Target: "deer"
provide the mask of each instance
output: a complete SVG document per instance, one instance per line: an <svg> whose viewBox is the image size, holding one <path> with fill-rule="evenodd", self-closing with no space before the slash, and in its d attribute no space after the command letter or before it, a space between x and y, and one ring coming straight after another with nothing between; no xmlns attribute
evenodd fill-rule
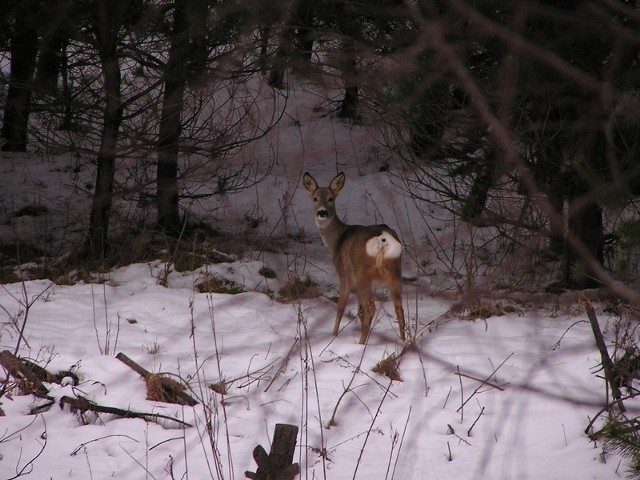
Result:
<svg viewBox="0 0 640 480"><path fill-rule="evenodd" d="M315 179L308 172L303 175L303 185L311 197L317 229L323 242L330 252L334 266L339 278L339 294L333 335L337 337L350 292L355 292L358 303L358 314L361 324L360 344L364 344L368 338L375 309L372 286L382 284L388 288L394 305L401 340L405 341L405 319L402 304L402 244L396 232L386 225L352 225L343 222L336 213L335 201L345 182L346 176L342 171L332 179L328 187L320 187Z"/></svg>

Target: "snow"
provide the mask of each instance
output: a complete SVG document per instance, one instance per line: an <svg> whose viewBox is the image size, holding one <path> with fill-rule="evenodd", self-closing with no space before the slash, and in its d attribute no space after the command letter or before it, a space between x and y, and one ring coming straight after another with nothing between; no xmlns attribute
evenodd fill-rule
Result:
<svg viewBox="0 0 640 480"><path fill-rule="evenodd" d="M276 423L290 423L300 427L295 460L300 463L302 479L608 479L624 476L617 456L606 453L583 433L605 398L604 381L595 374L600 360L582 309L577 304L559 304L554 298L536 306L516 304L510 313L472 321L456 310L442 266L422 239L429 234L415 206L379 167L381 161L371 127L347 125L314 111L309 96L294 92L288 107L298 122L285 122L266 140L279 156L268 178L251 189L191 206L196 216L231 234L289 237L286 247L242 254L234 261L203 266L193 272L178 272L159 259L113 269L95 282L59 286L46 279L7 284L0 287L0 350L14 350L19 341L16 325L26 324L18 353L46 367L50 372L73 371L80 377L79 385L46 384L57 403L44 413L28 413L44 400L13 390L0 398L5 417L0 417L0 478L22 477L35 479L244 478L244 472L257 470L251 454L258 443L267 449ZM350 223L384 222L397 229L406 247L404 305L415 348L406 349L399 339L392 305L383 295L378 303L372 335L367 346L358 345L355 298L351 298L339 337L332 337L337 281L327 252L315 231L308 196L298 183L305 169L325 183L340 169L347 174L347 185L337 201L339 213ZM64 167L70 160L60 157L44 159L34 154L2 159L4 184L0 193L6 212L37 201L50 209L46 217L25 217L0 229L4 241L16 235L50 243L69 241L68 218L84 218L88 200L75 187L91 176L89 167L78 176ZM148 370L178 375L200 402L195 408L147 400L144 380L114 356L121 351ZM169 416L192 425L186 428L169 420L124 419L110 414L78 414L57 406L59 398L80 395L102 405ZM284 303L274 295L292 273L315 280L322 296ZM207 273L241 284L245 291L236 295L199 293L195 286ZM371 371L375 364L392 354L400 355L400 382ZM241 221L249 212L264 217L255 233ZM430 230L451 234L440 212L429 224ZM226 381L227 394L216 393L208 386ZM264 265L277 272L277 278L266 278L259 273ZM269 150L266 145L251 147L260 155ZM610 318L597 310L603 326ZM166 285L158 281L169 268Z"/></svg>

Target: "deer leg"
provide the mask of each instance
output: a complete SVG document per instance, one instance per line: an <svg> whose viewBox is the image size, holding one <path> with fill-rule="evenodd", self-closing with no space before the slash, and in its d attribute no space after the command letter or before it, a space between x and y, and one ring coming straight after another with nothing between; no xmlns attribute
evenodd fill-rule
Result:
<svg viewBox="0 0 640 480"><path fill-rule="evenodd" d="M359 307L359 314L361 322L361 336L359 341L360 345L365 343L369 334L373 317L375 312L375 303L371 291L371 285L370 284L358 288L357 294Z"/></svg>
<svg viewBox="0 0 640 480"><path fill-rule="evenodd" d="M350 286L345 282L341 282L340 285L339 297L337 305L337 311L336 318L333 331L333 335L338 336L340 323L344 313L347 303L350 291Z"/></svg>
<svg viewBox="0 0 640 480"><path fill-rule="evenodd" d="M391 299L393 302L393 306L396 311L396 316L398 319L398 326L400 330L400 338L403 342L406 336L405 332L404 311L402 307L402 283L400 280L394 281L389 285L389 290L391 294Z"/></svg>

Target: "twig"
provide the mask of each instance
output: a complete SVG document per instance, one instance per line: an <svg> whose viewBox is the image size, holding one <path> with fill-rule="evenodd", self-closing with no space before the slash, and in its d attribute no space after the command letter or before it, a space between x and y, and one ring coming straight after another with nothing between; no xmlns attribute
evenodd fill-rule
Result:
<svg viewBox="0 0 640 480"><path fill-rule="evenodd" d="M596 421L602 414L611 410L612 405L608 403L600 409L589 422L587 426L584 431L585 435L589 436L593 440L597 439L601 431L594 433L589 433ZM620 401L629 400L627 399L635 398L635 394L629 395L621 398Z"/></svg>
<svg viewBox="0 0 640 480"><path fill-rule="evenodd" d="M447 426L450 434L454 435L458 440L469 446L471 446L470 442L469 442L462 437L456 433L455 429L449 423Z"/></svg>
<svg viewBox="0 0 640 480"><path fill-rule="evenodd" d="M464 393L462 381L462 377L460 375L460 369L458 365L457 367L457 371L459 379L460 388L461 400L461 405L456 412L460 412L461 418L460 417L461 424L464 420L464 406L466 403L464 400Z"/></svg>
<svg viewBox="0 0 640 480"><path fill-rule="evenodd" d="M583 320L578 320L573 323L568 327L566 329L562 335L560 337L557 342L552 345L551 350L555 350L560 347L560 345L566 334L575 326L581 323L587 323Z"/></svg>
<svg viewBox="0 0 640 480"><path fill-rule="evenodd" d="M482 416L485 409L484 405L481 409L481 410L477 417L470 427L467 432L467 436L471 437L471 432L474 427L479 420L481 416Z"/></svg>
<svg viewBox="0 0 640 480"><path fill-rule="evenodd" d="M267 392L271 387L275 381L284 370L288 364L288 363L295 348L298 346L299 338L296 338L291 347L287 353L284 357L278 369L265 389L264 392Z"/></svg>
<svg viewBox="0 0 640 480"><path fill-rule="evenodd" d="M368 343L365 343L360 358L358 365L355 368L347 386L343 390L337 401L329 421L326 428L328 429L332 426L337 425L335 418L340 404L347 393L352 391L352 385L354 382L357 374L361 371L361 367L364 357L364 353L367 349ZM387 394L385 391L385 395Z"/></svg>
<svg viewBox="0 0 640 480"><path fill-rule="evenodd" d="M381 410L382 406L393 383L393 380L390 379L387 389L379 403L374 416L372 419L371 423L366 435L358 457L352 478L355 480L359 466L361 462L363 454L372 430L378 416Z"/></svg>
<svg viewBox="0 0 640 480"><path fill-rule="evenodd" d="M406 421L404 427L399 446L398 447L398 451L394 465L391 477L392 480L395 476L395 474L400 455L404 441L409 422L411 415L411 411L412 407L410 406Z"/></svg>
<svg viewBox="0 0 640 480"><path fill-rule="evenodd" d="M450 387L450 388L445 399L445 401L442 408L445 409L449 399L452 392L452 387Z"/></svg>
<svg viewBox="0 0 640 480"><path fill-rule="evenodd" d="M513 352L507 356L492 372L487 378L487 379L482 381L481 383L467 399L461 406L458 410L459 412L463 408L466 403L477 394L482 387L489 384L489 380L507 361L510 358L515 354Z"/></svg>
<svg viewBox="0 0 640 480"><path fill-rule="evenodd" d="M20 477L24 475L30 474L33 470L33 465L36 460L41 456L45 449L47 445L47 438L46 423L43 416L41 416L44 426L44 431L41 437L43 440L41 447L37 454L28 461L27 461L23 467L18 470L18 466L16 466L16 476L8 477L7 480L13 480Z"/></svg>
<svg viewBox="0 0 640 480"><path fill-rule="evenodd" d="M484 385L486 385L504 392L504 387L502 387L489 381L480 379L471 375L463 373L457 371L456 374L457 375L470 379L480 382Z"/></svg>
<svg viewBox="0 0 640 480"><path fill-rule="evenodd" d="M96 438L86 442L83 442L70 453L71 456L75 456L82 449L89 444L92 443L108 438L115 437L124 437L129 439L139 444L138 440L137 440L130 436L122 434L110 434L112 435L107 435L102 437Z"/></svg>

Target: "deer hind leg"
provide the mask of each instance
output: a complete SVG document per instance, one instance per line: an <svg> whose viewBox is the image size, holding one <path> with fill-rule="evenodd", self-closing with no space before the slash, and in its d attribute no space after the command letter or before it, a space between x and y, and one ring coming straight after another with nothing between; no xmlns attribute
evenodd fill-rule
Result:
<svg viewBox="0 0 640 480"><path fill-rule="evenodd" d="M375 311L375 303L371 291L371 286L370 284L365 287L359 287L357 293L359 308L359 315L361 323L361 336L359 341L360 345L365 343L369 335L372 321Z"/></svg>
<svg viewBox="0 0 640 480"><path fill-rule="evenodd" d="M391 298L393 302L397 319L398 320L400 337L403 342L406 338L405 329L405 320L402 302L402 290L401 275L399 271L398 274L388 282L389 289Z"/></svg>
<svg viewBox="0 0 640 480"><path fill-rule="evenodd" d="M333 335L337 336L339 332L340 323L344 313L347 303L350 292L350 285L346 282L341 281L340 286L339 297L337 305L337 312L333 331Z"/></svg>

